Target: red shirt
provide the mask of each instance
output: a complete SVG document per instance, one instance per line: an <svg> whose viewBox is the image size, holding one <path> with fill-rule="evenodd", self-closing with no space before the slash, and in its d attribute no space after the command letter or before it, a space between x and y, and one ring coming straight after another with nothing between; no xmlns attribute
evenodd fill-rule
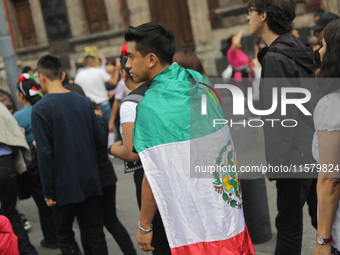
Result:
<svg viewBox="0 0 340 255"><path fill-rule="evenodd" d="M5 255L19 255L18 244L17 236L13 233L13 230L11 225L8 219L4 216L0 215L0 254Z"/></svg>

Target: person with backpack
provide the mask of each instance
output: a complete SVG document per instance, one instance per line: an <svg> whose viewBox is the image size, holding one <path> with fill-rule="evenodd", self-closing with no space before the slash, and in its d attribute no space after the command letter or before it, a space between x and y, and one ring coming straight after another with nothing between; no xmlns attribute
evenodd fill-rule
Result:
<svg viewBox="0 0 340 255"><path fill-rule="evenodd" d="M148 88L147 83L143 82L136 83L132 79L127 68L125 67L128 59L127 52L127 43L122 47L121 54L121 74L126 86L132 91L122 101L120 105L120 117L123 141L118 141L109 147L109 154L119 158L125 161L125 172L129 173L133 172L136 189L136 195L139 208L141 210L142 185L144 174L142 163L137 153L133 152L132 135L136 114L136 108L138 104L143 98ZM164 255L171 254L169 245L166 236L163 224L158 210L152 223L153 225L154 237L152 241L153 246Z"/></svg>

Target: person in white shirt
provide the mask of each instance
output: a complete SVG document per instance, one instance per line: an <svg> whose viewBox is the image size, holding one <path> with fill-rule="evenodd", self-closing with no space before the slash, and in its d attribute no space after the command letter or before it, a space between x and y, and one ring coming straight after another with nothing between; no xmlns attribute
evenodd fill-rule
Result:
<svg viewBox="0 0 340 255"><path fill-rule="evenodd" d="M316 238L316 244L314 254L320 254L329 255L333 254L340 255L340 208L339 206L340 196L340 116L338 110L340 106L340 58L339 54L340 48L339 42L340 38L340 19L336 19L331 22L325 27L323 41L323 45L319 52L322 64L318 79L320 79L320 97L323 96L316 106L313 117L316 131L314 135L313 144L313 156L318 163L317 168L319 173L317 185L318 213L318 218ZM332 245L335 249L334 254L332 251Z"/></svg>
<svg viewBox="0 0 340 255"><path fill-rule="evenodd" d="M102 110L103 114L108 121L110 121L111 111L111 107L108 100L109 100L105 85L105 82L115 85L117 84L119 77L119 72L120 66L116 66L115 71L112 76L102 69L96 67L96 61L94 57L89 55L85 57L85 67L78 72L75 78L75 83L81 86L84 91L86 96L92 101L99 105L100 109Z"/></svg>

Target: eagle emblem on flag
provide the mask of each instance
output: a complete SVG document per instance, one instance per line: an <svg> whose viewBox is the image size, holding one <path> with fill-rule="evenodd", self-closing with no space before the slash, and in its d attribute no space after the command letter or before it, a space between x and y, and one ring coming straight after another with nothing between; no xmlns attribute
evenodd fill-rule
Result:
<svg viewBox="0 0 340 255"><path fill-rule="evenodd" d="M223 200L227 202L231 207L240 209L242 206L242 197L240 189L237 167L238 165L235 151L233 150L233 146L231 140L228 140L227 144L222 147L216 159L215 163L215 167L216 171L215 170L213 174L214 178L213 186L214 184L215 191L221 194Z"/></svg>

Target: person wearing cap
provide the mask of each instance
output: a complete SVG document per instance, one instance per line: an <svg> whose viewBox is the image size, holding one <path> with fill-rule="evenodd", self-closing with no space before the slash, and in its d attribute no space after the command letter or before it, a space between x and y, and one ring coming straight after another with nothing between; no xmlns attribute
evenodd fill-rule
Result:
<svg viewBox="0 0 340 255"><path fill-rule="evenodd" d="M330 23L332 20L340 18L339 17L339 16L333 13L329 12L325 13L320 14L319 20L317 22L315 26L311 27L312 30L315 31L317 38L318 36L318 41L320 44L320 45L322 44L323 34L324 29L328 23Z"/></svg>
<svg viewBox="0 0 340 255"><path fill-rule="evenodd" d="M313 17L315 24L319 21L319 19L321 14L325 13L325 11L321 9L320 9L316 11L315 11L313 16L315 17Z"/></svg>
<svg viewBox="0 0 340 255"><path fill-rule="evenodd" d="M322 43L324 28L332 21L339 18L339 16L333 13L329 12L326 13L324 13L320 14L319 20L317 22L315 26L311 27L311 30L315 31L315 35L317 36L317 39L320 46ZM321 47L321 46L315 51L314 57L316 72L316 77L319 72L321 65L321 63L319 51Z"/></svg>

